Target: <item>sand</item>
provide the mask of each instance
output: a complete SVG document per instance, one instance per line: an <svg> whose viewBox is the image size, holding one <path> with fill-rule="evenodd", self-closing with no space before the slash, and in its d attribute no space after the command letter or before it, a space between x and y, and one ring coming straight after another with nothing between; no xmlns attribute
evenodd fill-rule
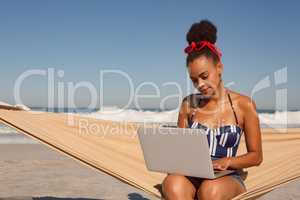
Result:
<svg viewBox="0 0 300 200"><path fill-rule="evenodd" d="M259 198L259 200L299 200L300 198L300 180L298 179L280 187L265 195Z"/></svg>
<svg viewBox="0 0 300 200"><path fill-rule="evenodd" d="M158 199L145 193L102 172L94 170L77 162L72 159L57 152L41 144L0 144L0 199L20 199L25 200L29 199L54 200L70 199L91 200L110 199L118 200L126 199L137 200Z"/></svg>

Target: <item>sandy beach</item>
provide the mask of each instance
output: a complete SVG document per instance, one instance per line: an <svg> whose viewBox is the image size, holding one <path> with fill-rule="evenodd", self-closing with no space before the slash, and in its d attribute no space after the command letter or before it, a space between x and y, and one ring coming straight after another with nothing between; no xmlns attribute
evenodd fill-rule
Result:
<svg viewBox="0 0 300 200"><path fill-rule="evenodd" d="M27 200L31 199L52 200L68 200L72 199L81 200L100 200L104 199L123 200L121 199L139 200L156 199L156 198L122 182L117 179L99 171L94 170L81 164L76 161L53 150L41 144L0 144L0 199L14 199Z"/></svg>

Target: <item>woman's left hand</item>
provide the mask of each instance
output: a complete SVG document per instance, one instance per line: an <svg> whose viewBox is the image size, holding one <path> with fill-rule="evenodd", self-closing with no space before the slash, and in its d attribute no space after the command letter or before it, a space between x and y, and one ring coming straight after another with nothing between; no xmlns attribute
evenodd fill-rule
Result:
<svg viewBox="0 0 300 200"><path fill-rule="evenodd" d="M230 167L231 159L229 157L225 157L217 160L213 160L212 162L213 164L213 168L217 170L225 170L229 168Z"/></svg>

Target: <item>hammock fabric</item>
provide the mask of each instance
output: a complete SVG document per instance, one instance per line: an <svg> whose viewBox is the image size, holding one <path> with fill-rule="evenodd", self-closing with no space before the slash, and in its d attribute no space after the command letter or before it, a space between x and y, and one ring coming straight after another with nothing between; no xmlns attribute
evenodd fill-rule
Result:
<svg viewBox="0 0 300 200"><path fill-rule="evenodd" d="M50 147L60 152L73 158L78 161L95 169L100 170L125 182L131 185L155 196L161 199L161 184L166 175L162 173L152 172L147 170L138 138L137 133L138 124L134 123L125 123L100 120L73 115L41 112L40 113L34 112L16 111L0 110L0 121L24 134L36 139ZM300 177L300 130L296 129L289 129L288 133L277 133L270 129L264 129L262 136L263 140L264 162L258 167L247 168L248 174L245 184L247 188L246 192L233 199L254 199L266 193L283 184ZM244 140L242 140L239 149L238 154L242 154L246 152Z"/></svg>

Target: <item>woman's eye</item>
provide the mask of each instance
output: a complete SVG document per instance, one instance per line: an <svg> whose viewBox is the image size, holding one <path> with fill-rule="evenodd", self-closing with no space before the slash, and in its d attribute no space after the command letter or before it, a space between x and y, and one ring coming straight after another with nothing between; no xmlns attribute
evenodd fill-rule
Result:
<svg viewBox="0 0 300 200"><path fill-rule="evenodd" d="M204 75L203 74L202 79L207 79L208 77L208 75Z"/></svg>

